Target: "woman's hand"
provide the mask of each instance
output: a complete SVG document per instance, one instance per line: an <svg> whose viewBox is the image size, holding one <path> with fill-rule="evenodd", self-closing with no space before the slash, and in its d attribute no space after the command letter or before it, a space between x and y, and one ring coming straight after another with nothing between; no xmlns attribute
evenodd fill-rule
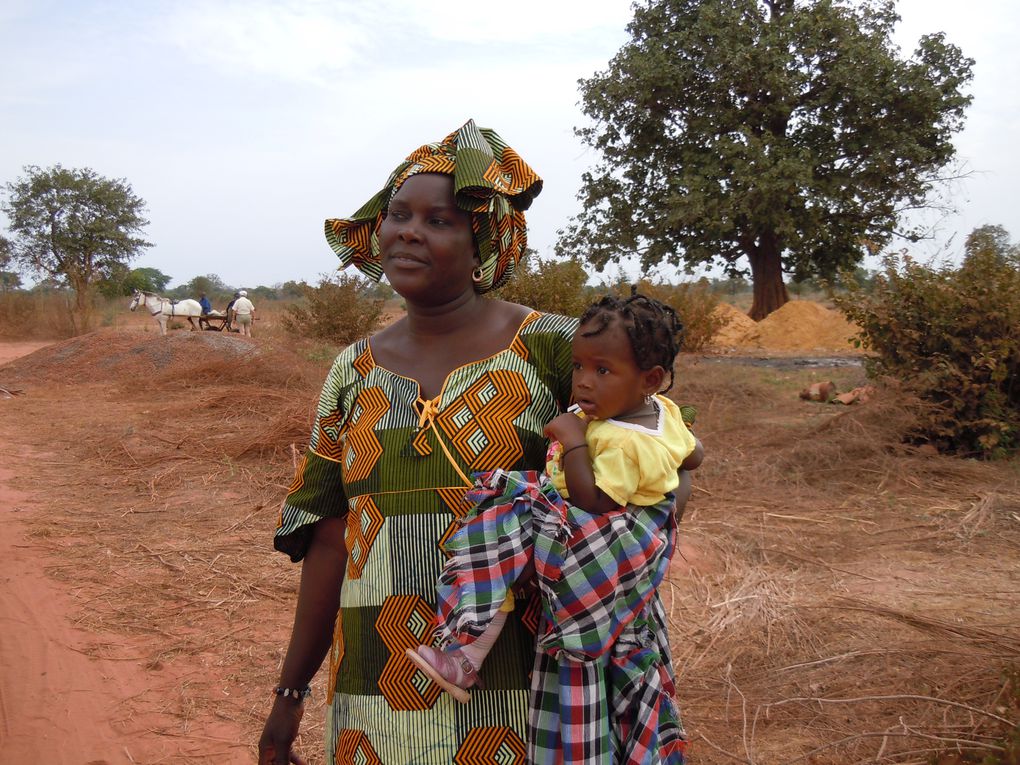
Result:
<svg viewBox="0 0 1020 765"><path fill-rule="evenodd" d="M304 703L291 698L277 697L265 724L259 743L259 765L305 765L305 761L292 751L293 742L297 736L304 709Z"/></svg>
<svg viewBox="0 0 1020 765"><path fill-rule="evenodd" d="M569 412L557 416L544 427L544 435L550 440L558 441L566 448L585 443L585 435L587 427L587 423L575 414Z"/></svg>
<svg viewBox="0 0 1020 765"><path fill-rule="evenodd" d="M329 650L340 601L340 587L343 580L347 557L345 542L346 518L325 518L315 524L312 538L303 562L297 605L290 643L282 667L279 682L285 688L303 687L315 674ZM290 750L297 735L304 705L299 699L278 695L267 719L259 743L259 765L304 765L304 761Z"/></svg>

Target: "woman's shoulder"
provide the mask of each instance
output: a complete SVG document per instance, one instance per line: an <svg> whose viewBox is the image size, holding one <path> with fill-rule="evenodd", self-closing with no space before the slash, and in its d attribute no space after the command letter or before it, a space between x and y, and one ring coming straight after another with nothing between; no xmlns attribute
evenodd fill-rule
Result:
<svg viewBox="0 0 1020 765"><path fill-rule="evenodd" d="M521 336L546 336L561 341L571 342L578 323L576 318L532 309L521 306L525 313L520 332Z"/></svg>
<svg viewBox="0 0 1020 765"><path fill-rule="evenodd" d="M343 349L335 358L327 377L334 382L346 383L355 377L364 377L367 364L371 364L371 350L367 338L362 338Z"/></svg>

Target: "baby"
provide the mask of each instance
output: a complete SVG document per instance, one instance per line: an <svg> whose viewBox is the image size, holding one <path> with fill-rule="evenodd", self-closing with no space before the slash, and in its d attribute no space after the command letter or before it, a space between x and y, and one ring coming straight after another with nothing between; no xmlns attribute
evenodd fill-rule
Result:
<svg viewBox="0 0 1020 765"><path fill-rule="evenodd" d="M572 393L575 406L546 425L545 434L551 441L545 473L497 471L476 475L477 485L469 497L478 503L446 547L451 556L439 581L439 635L449 645L444 652L425 645L406 652L409 659L460 702L469 701L468 689L478 683L478 672L514 606L512 586L532 564L543 599L543 628L539 637L539 649L564 653L577 662L604 656L625 627L643 610L661 581L671 552L672 494L679 484L678 470L695 469L704 455L700 444L690 432L678 406L659 392L671 388L681 328L671 307L636 294L627 300L607 296L586 310L574 335Z"/></svg>

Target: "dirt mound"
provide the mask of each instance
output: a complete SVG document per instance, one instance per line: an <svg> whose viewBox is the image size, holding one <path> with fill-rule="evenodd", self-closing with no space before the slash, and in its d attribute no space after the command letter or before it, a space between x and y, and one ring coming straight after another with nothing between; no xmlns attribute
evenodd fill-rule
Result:
<svg viewBox="0 0 1020 765"><path fill-rule="evenodd" d="M813 301L792 300L758 323L760 345L765 348L780 350L852 350L851 340L857 334L857 328L846 320L841 313Z"/></svg>
<svg viewBox="0 0 1020 765"><path fill-rule="evenodd" d="M728 303L720 303L713 311L714 316L726 321L713 337L712 345L735 347L755 343L758 335L758 325L754 320L734 306Z"/></svg>
<svg viewBox="0 0 1020 765"><path fill-rule="evenodd" d="M852 340L858 331L856 326L846 320L841 313L812 301L792 300L757 324L731 304L720 304L715 311L729 320L713 338L713 345L746 350L805 351L827 351L854 352Z"/></svg>
<svg viewBox="0 0 1020 765"><path fill-rule="evenodd" d="M127 330L100 330L47 346L0 367L0 381L25 384L47 382L75 384L86 380L92 382L148 375L179 367L181 371L216 359L240 359L255 356L260 352L250 340L234 335L210 332L185 332L161 336Z"/></svg>

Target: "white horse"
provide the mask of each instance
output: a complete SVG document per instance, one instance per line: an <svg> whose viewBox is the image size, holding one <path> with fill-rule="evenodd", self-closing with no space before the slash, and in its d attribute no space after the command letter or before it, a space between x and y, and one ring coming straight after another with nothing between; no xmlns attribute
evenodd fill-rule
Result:
<svg viewBox="0 0 1020 765"><path fill-rule="evenodd" d="M192 331L202 328L195 325L195 318L202 317L202 309L200 303L192 299L186 299L176 302L170 300L151 293L136 290L129 310L134 311L140 306L145 306L160 325L161 335L166 335L168 318L183 317L188 319Z"/></svg>

